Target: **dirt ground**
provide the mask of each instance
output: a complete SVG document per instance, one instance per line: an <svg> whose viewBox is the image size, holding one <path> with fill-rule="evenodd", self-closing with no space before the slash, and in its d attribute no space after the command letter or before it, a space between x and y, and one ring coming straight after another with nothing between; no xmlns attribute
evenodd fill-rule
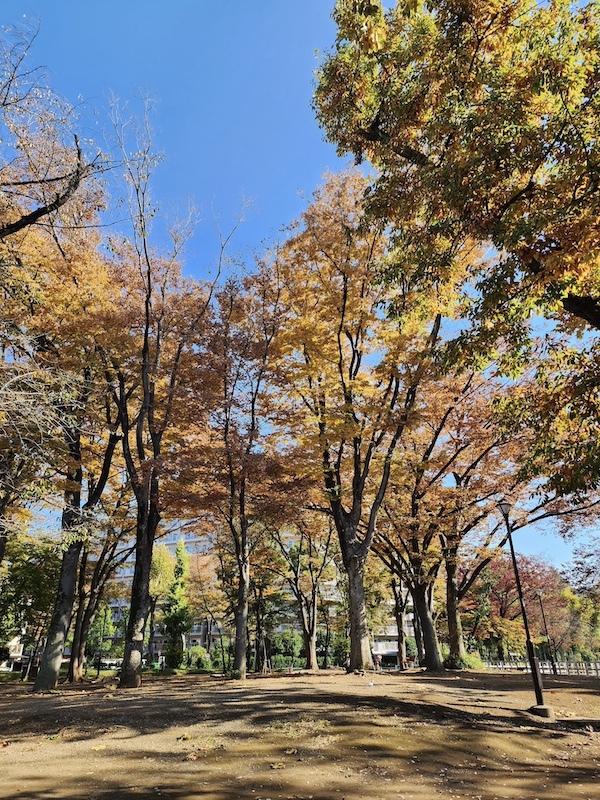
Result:
<svg viewBox="0 0 600 800"><path fill-rule="evenodd" d="M0 684L0 798L15 800L119 800L123 798L168 798L178 800L432 800L438 798L470 800L598 800L600 796L600 680L578 677L545 678L545 702L556 710L556 723L546 723L525 711L534 701L530 676L522 674L458 673L432 675L417 672L353 675L331 672L250 679L244 683L202 676L147 679L141 690L117 691L114 684L96 682L36 696L24 684Z"/></svg>

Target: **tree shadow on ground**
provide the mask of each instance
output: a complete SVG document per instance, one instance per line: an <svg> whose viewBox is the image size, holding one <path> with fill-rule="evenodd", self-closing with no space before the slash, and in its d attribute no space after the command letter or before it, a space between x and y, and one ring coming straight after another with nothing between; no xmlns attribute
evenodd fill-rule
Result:
<svg viewBox="0 0 600 800"><path fill-rule="evenodd" d="M505 690L495 684L492 693L487 683L487 694L468 698L468 708L457 707L458 698L442 693L433 701L424 694L417 699L397 697L403 686L399 683L392 687L395 693L371 695L361 687L340 691L326 687L321 692L318 678L308 685L277 688L277 683L201 681L180 678L146 684L141 690L116 691L111 687L93 684L47 694L30 694L22 691L6 699L3 717L3 736L54 735L66 728L80 728L81 738L93 737L101 730L114 726L125 726L139 733L148 733L175 726L222 723L243 717L255 726L284 723L295 717L298 707L313 708L325 715L334 715L341 724L352 724L357 711L368 709L385 714L399 715L408 720L458 724L498 731L536 726L543 730L550 730L543 720L520 709L506 705ZM556 735L566 732L600 730L600 719L559 720L552 729ZM456 678L420 674L419 681L443 687L457 688ZM486 689L485 681L478 677L460 675L461 692ZM510 690L523 691L530 687L521 681L513 683ZM592 686L582 687L580 691L593 692Z"/></svg>
<svg viewBox="0 0 600 800"><path fill-rule="evenodd" d="M2 736L27 750L34 744L61 745L43 755L54 760L57 773L50 776L23 770L16 790L0 795L8 800L121 800L125 797L163 797L178 800L278 799L315 800L403 797L426 800L457 793L464 797L543 797L547 800L570 798L567 786L579 787L573 797L593 797L598 780L599 720L562 720L552 727L506 704L507 696L495 681L492 692L479 676L419 676L415 679L394 679L379 687L352 684L305 677L298 681L250 681L243 683L177 678L146 684L141 691L118 692L107 686L92 685L55 694L33 695L20 691L0 694L4 702ZM460 698L449 689L483 692L481 706L455 707ZM82 765L76 778L72 776L71 745L77 746ZM201 737L220 740L203 750L198 741ZM419 692L419 697L401 696L404 688ZM526 683L517 680L514 691L526 691ZM87 775L91 763L98 774Z"/></svg>

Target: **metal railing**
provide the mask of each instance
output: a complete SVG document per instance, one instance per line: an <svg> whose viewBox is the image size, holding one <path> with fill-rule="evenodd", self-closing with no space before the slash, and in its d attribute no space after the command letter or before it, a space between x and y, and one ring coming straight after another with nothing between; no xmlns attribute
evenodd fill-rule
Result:
<svg viewBox="0 0 600 800"><path fill-rule="evenodd" d="M576 675L600 677L600 661L590 662L574 662L558 661L555 666L558 675ZM530 668L528 662L524 661L509 661L505 662L497 661L487 661L483 664L489 669L503 671L516 671L529 672ZM542 674L551 675L553 674L552 662L548 661L539 661Z"/></svg>

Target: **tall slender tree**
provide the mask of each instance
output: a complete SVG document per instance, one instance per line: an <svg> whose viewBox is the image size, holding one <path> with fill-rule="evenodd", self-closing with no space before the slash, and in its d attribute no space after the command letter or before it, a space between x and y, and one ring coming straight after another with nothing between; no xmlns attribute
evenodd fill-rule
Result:
<svg viewBox="0 0 600 800"><path fill-rule="evenodd" d="M418 394L433 369L432 356L439 339L442 315L452 311L452 293L432 293L426 297L415 295L407 283L402 298L396 297L398 314L388 318L389 296L375 280L389 254L387 233L364 223L362 198L368 182L355 171L328 177L279 254L278 268L283 286L286 310L280 338L280 372L290 408L284 426L296 442L297 462L322 480L329 511L335 523L349 586L352 669L372 667L365 604L363 577L378 518L388 488L394 454L412 421Z"/></svg>
<svg viewBox="0 0 600 800"><path fill-rule="evenodd" d="M217 295L217 306L210 344L210 371L213 390L213 409L210 421L213 442L205 451L201 469L208 475L209 489L205 501L217 508L222 520L223 547L233 556L235 564L235 598L233 606L236 633L234 669L241 679L245 679L247 668L247 632L250 585L251 555L264 531L260 510L268 501L268 475L275 467L276 459L263 450L266 427L272 412L266 390L273 341L278 327L279 299L278 283L267 270L260 268L255 276L243 281L230 280Z"/></svg>

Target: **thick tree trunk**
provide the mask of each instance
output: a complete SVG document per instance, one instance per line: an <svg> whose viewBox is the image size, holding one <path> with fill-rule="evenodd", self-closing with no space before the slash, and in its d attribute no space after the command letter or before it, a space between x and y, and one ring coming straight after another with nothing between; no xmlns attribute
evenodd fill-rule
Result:
<svg viewBox="0 0 600 800"><path fill-rule="evenodd" d="M306 658L305 669L313 671L317 671L319 668L317 656L316 642L317 624L316 616L317 612L316 605L316 595L313 595L309 601L305 597L296 595L299 605L299 617L301 626Z"/></svg>
<svg viewBox="0 0 600 800"><path fill-rule="evenodd" d="M136 559L132 587L130 611L127 630L124 656L121 671L119 688L138 688L142 681L142 665L145 629L152 603L150 592L150 574L154 541L160 517L155 502L145 503L143 498L138 503L138 514L136 536ZM149 495L153 498L158 498L158 487L153 486Z"/></svg>
<svg viewBox="0 0 600 800"><path fill-rule="evenodd" d="M143 643L146 623L150 610L151 602L149 592L150 565L152 553L146 542L145 546L136 548L136 560L132 588L130 612L127 627L125 649L122 665L119 686L121 688L137 688L141 685L142 675Z"/></svg>
<svg viewBox="0 0 600 800"><path fill-rule="evenodd" d="M316 637L316 627L308 636L304 635L304 640L306 655L306 669L312 671L318 671L319 667L317 654Z"/></svg>
<svg viewBox="0 0 600 800"><path fill-rule="evenodd" d="M78 566L82 543L74 542L66 550L63 555L57 595L44 651L33 691L48 691L56 688L74 605Z"/></svg>
<svg viewBox="0 0 600 800"><path fill-rule="evenodd" d="M249 562L247 557L243 557L238 562L238 593L236 606L234 611L235 623L235 651L233 669L236 674L240 679L245 680L247 672L247 630L249 597L250 577Z"/></svg>
<svg viewBox="0 0 600 800"><path fill-rule="evenodd" d="M449 548L446 552L445 564L446 568L446 602L449 637L449 650L450 656L458 662L466 655L462 627L459 605L458 578L458 561L456 548Z"/></svg>
<svg viewBox="0 0 600 800"><path fill-rule="evenodd" d="M349 560L347 567L348 581L349 603L350 641L350 670L356 670L373 669L373 664L367 624L364 588L364 562L354 558Z"/></svg>
<svg viewBox="0 0 600 800"><path fill-rule="evenodd" d="M411 590L416 614L418 615L423 640L424 652L424 662L426 669L434 671L443 671L443 663L439 644L431 610L428 600L428 586L424 584L416 584Z"/></svg>
<svg viewBox="0 0 600 800"><path fill-rule="evenodd" d="M318 671L319 667L317 655L316 638L316 620L313 615L304 612L302 616L302 631L306 658L305 669L312 671Z"/></svg>
<svg viewBox="0 0 600 800"><path fill-rule="evenodd" d="M63 535L71 538L71 542L63 553L57 595L48 632L44 651L33 691L47 691L56 688L68 633L71 621L77 586L79 560L83 542L75 540L77 528L81 520L81 493L82 475L79 433L75 432L69 440L70 454L73 459L74 465L67 474L67 488L65 492L65 503L61 523Z"/></svg>

